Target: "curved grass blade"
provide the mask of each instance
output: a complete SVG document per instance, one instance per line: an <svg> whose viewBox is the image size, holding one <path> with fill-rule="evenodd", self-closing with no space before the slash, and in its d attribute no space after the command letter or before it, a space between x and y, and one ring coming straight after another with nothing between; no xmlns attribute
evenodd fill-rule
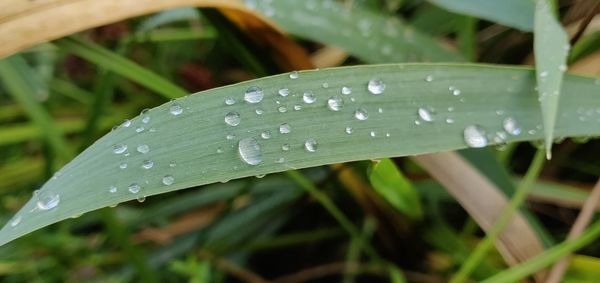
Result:
<svg viewBox="0 0 600 283"><path fill-rule="evenodd" d="M454 12L488 20L519 29L523 31L532 31L534 24L533 16L535 8L535 4L533 0L504 0L500 1L496 0L428 0L437 5Z"/></svg>
<svg viewBox="0 0 600 283"><path fill-rule="evenodd" d="M341 162L418 154L465 148L464 129L475 124L489 134L478 138L493 143L497 132L503 133L503 120L509 117L514 119L522 133L518 135L506 135L507 142L541 139L542 135L538 128L541 122L535 91L535 77L530 69L473 65L408 64L360 66L279 75L215 89L188 96L152 109L101 138L58 172L21 210L0 232L0 244L4 244L24 234L69 217L129 200L200 185L244 177ZM592 109L600 107L600 100L596 94L600 88L592 79L568 75L564 85L565 95L555 133L559 136L595 136L600 134L600 113L583 122L579 120L577 110L583 105ZM416 110L427 106L432 121L420 121ZM460 95L453 95L449 90L450 86L461 91ZM138 133L134 130L141 124L148 130ZM228 97L237 100L235 104L227 106ZM248 90L247 103L243 98Z"/></svg>
<svg viewBox="0 0 600 283"><path fill-rule="evenodd" d="M553 134L556 121L562 82L564 73L567 69L566 64L567 57L570 47L567 35L562 27L555 17L547 0L537 0L535 10L535 23L534 46L536 71L537 77L539 98L541 106L545 136L546 158L551 159L551 151L553 140Z"/></svg>
<svg viewBox="0 0 600 283"><path fill-rule="evenodd" d="M260 0L246 2L250 9L255 9L269 17L289 33L339 47L367 62L448 61L463 61L460 55L444 47L433 39L408 26L396 17L387 17L365 9L353 9L334 1L273 1Z"/></svg>
<svg viewBox="0 0 600 283"><path fill-rule="evenodd" d="M376 192L391 204L396 209L412 218L417 219L422 218L422 209L418 193L415 190L411 183L396 166L393 161L388 158L386 158L374 163L369 178L372 185Z"/></svg>

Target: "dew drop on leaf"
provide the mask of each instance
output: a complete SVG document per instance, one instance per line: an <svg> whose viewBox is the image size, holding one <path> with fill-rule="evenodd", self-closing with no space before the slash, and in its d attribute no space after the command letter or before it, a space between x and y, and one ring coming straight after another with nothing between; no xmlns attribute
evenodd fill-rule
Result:
<svg viewBox="0 0 600 283"><path fill-rule="evenodd" d="M486 136L486 134L482 127L477 125L470 125L465 128L463 134L465 143L470 147L473 148L481 148L487 146L488 142L488 140Z"/></svg>
<svg viewBox="0 0 600 283"><path fill-rule="evenodd" d="M327 106L330 110L335 111L339 111L342 109L343 105L343 100L340 96L334 95L336 96L333 96L327 100Z"/></svg>
<svg viewBox="0 0 600 283"><path fill-rule="evenodd" d="M262 152L261 147L257 140L253 138L245 138L239 141L238 146L239 155L242 161L250 165L259 165L262 161Z"/></svg>
<svg viewBox="0 0 600 283"><path fill-rule="evenodd" d="M418 108L417 113L419 117L422 121L428 122L432 122L434 120L434 116L435 112L432 108L425 106L426 107L422 107Z"/></svg>
<svg viewBox="0 0 600 283"><path fill-rule="evenodd" d="M367 120L369 116L367 110L361 107L361 108L356 109L354 114L355 118L362 121Z"/></svg>
<svg viewBox="0 0 600 283"><path fill-rule="evenodd" d="M228 112L225 116L224 120L227 125L231 126L235 126L239 125L241 121L240 114L236 112Z"/></svg>
<svg viewBox="0 0 600 283"><path fill-rule="evenodd" d="M316 98L313 92L311 91L307 91L303 93L303 101L308 104L311 104L315 102L316 100Z"/></svg>
<svg viewBox="0 0 600 283"><path fill-rule="evenodd" d="M154 162L150 160L144 160L142 163L142 168L145 169L150 169L154 166Z"/></svg>
<svg viewBox="0 0 600 283"><path fill-rule="evenodd" d="M133 183L128 186L128 191L135 194L139 192L140 192L141 188L141 186L140 185L136 183Z"/></svg>
<svg viewBox="0 0 600 283"><path fill-rule="evenodd" d="M378 95L383 93L385 89L386 85L385 84L382 80L378 79L372 79L368 82L367 87L368 91L373 94Z"/></svg>
<svg viewBox="0 0 600 283"><path fill-rule="evenodd" d="M521 129L515 119L511 117L506 117L503 121L503 129L508 133L515 136L519 135L521 133Z"/></svg>
<svg viewBox="0 0 600 283"><path fill-rule="evenodd" d="M244 100L249 103L253 103L252 104L261 102L264 96L263 90L260 88L256 86L251 86L253 87L248 88L244 94Z"/></svg>
<svg viewBox="0 0 600 283"><path fill-rule="evenodd" d="M149 146L145 144L141 144L137 146L137 151L143 154L145 154L149 152L150 150Z"/></svg>
<svg viewBox="0 0 600 283"><path fill-rule="evenodd" d="M183 107L178 103L174 103L170 105L169 111L172 115L177 116L183 113Z"/></svg>
<svg viewBox="0 0 600 283"><path fill-rule="evenodd" d="M293 71L289 74L289 78L293 80L297 79L301 76L300 75L298 71Z"/></svg>
<svg viewBox="0 0 600 283"><path fill-rule="evenodd" d="M282 134L286 134L290 133L292 129L290 125L288 123L284 123L279 126L279 132Z"/></svg>
<svg viewBox="0 0 600 283"><path fill-rule="evenodd" d="M124 153L127 149L127 145L123 144L118 144L113 146L113 152L116 154L120 154Z"/></svg>
<svg viewBox="0 0 600 283"><path fill-rule="evenodd" d="M304 144L305 150L308 152L316 152L317 150L318 145L317 141L313 138L310 138L306 140Z"/></svg>
<svg viewBox="0 0 600 283"><path fill-rule="evenodd" d="M115 186L110 186L109 188L109 192L112 193L116 193L118 190L119 189Z"/></svg>
<svg viewBox="0 0 600 283"><path fill-rule="evenodd" d="M162 183L165 185L171 185L173 184L175 180L173 176L171 175L165 175L162 179Z"/></svg>
<svg viewBox="0 0 600 283"><path fill-rule="evenodd" d="M57 207L60 201L60 195L51 191L38 191L35 196L36 196L37 201L36 202L36 206L41 210L49 210L54 208Z"/></svg>

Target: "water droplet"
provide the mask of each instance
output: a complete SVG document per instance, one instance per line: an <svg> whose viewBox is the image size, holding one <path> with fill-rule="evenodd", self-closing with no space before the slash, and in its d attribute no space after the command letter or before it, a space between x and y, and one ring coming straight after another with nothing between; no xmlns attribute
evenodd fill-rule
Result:
<svg viewBox="0 0 600 283"><path fill-rule="evenodd" d="M171 185L173 184L175 180L173 176L171 175L165 175L162 179L162 183L165 185Z"/></svg>
<svg viewBox="0 0 600 283"><path fill-rule="evenodd" d="M285 88L281 88L283 89L279 89L278 94L283 97L287 97L289 94L289 89Z"/></svg>
<svg viewBox="0 0 600 283"><path fill-rule="evenodd" d="M446 118L445 120L447 124L451 124L455 122L453 118Z"/></svg>
<svg viewBox="0 0 600 283"><path fill-rule="evenodd" d="M328 108L333 111L338 111L342 109L343 105L343 99L340 97L336 95L328 99L327 104Z"/></svg>
<svg viewBox="0 0 600 283"><path fill-rule="evenodd" d="M169 166L169 167L174 168L172 167L176 167L177 164L176 161L170 161Z"/></svg>
<svg viewBox="0 0 600 283"><path fill-rule="evenodd" d="M425 78L425 81L428 82L432 82L434 79L435 78L431 75L427 75Z"/></svg>
<svg viewBox="0 0 600 283"><path fill-rule="evenodd" d="M313 92L311 91L305 91L303 95L303 101L308 104L311 104L315 102L316 100L316 98Z"/></svg>
<svg viewBox="0 0 600 283"><path fill-rule="evenodd" d="M146 198L146 196L139 196L135 199L140 203L141 203L145 202Z"/></svg>
<svg viewBox="0 0 600 283"><path fill-rule="evenodd" d="M427 107L420 107L417 112L420 119L426 122L432 122L434 119L435 112L432 108L425 106Z"/></svg>
<svg viewBox="0 0 600 283"><path fill-rule="evenodd" d="M121 162L123 163L120 163L119 168L122 169L126 169L128 166L129 165L125 162Z"/></svg>
<svg viewBox="0 0 600 283"><path fill-rule="evenodd" d="M281 157L279 158L274 162L280 164L281 164L285 162L285 158Z"/></svg>
<svg viewBox="0 0 600 283"><path fill-rule="evenodd" d="M235 139L236 135L234 134L229 133L231 134L227 134L226 138L227 140L231 140Z"/></svg>
<svg viewBox="0 0 600 283"><path fill-rule="evenodd" d="M150 116L145 116L142 118L142 122L145 124L148 124L149 123L151 119Z"/></svg>
<svg viewBox="0 0 600 283"><path fill-rule="evenodd" d="M19 214L19 216L15 216L9 223L9 224L11 227L15 227L21 223L22 218Z"/></svg>
<svg viewBox="0 0 600 283"><path fill-rule="evenodd" d="M264 131L261 134L261 138L266 139L270 139L272 135L270 131L268 130Z"/></svg>
<svg viewBox="0 0 600 283"><path fill-rule="evenodd" d="M508 133L515 136L519 135L521 133L521 129L515 119L511 117L508 117L503 120L503 129Z"/></svg>
<svg viewBox="0 0 600 283"><path fill-rule="evenodd" d="M227 97L225 100L225 104L229 106L234 105L236 103L235 99L231 97Z"/></svg>
<svg viewBox="0 0 600 283"><path fill-rule="evenodd" d="M126 128L130 126L131 126L131 120L126 119L121 125Z"/></svg>
<svg viewBox="0 0 600 283"><path fill-rule="evenodd" d="M226 114L224 120L227 125L231 126L235 126L239 125L241 121L240 114L236 112L230 112Z"/></svg>
<svg viewBox="0 0 600 283"><path fill-rule="evenodd" d="M145 154L149 152L150 150L149 146L145 144L142 144L137 146L137 151L143 154Z"/></svg>
<svg viewBox="0 0 600 283"><path fill-rule="evenodd" d="M289 74L289 78L294 80L299 78L300 75L298 71L293 71Z"/></svg>
<svg viewBox="0 0 600 283"><path fill-rule="evenodd" d="M485 132L481 126L475 125L470 125L472 126L467 126L464 130L463 135L464 133L464 140L469 147L476 148L481 148L487 146L488 142Z"/></svg>
<svg viewBox="0 0 600 283"><path fill-rule="evenodd" d="M140 185L136 183L133 183L128 186L129 193L130 192L135 194L137 193L141 190L141 186Z"/></svg>
<svg viewBox="0 0 600 283"><path fill-rule="evenodd" d="M127 149L128 148L127 145L123 144L118 144L113 146L113 152L116 154L120 154L124 153Z"/></svg>
<svg viewBox="0 0 600 283"><path fill-rule="evenodd" d="M142 163L142 168L146 169L150 169L154 166L154 162L150 160L144 160Z"/></svg>
<svg viewBox="0 0 600 283"><path fill-rule="evenodd" d="M359 108L357 109L356 109L354 114L355 118L362 121L367 120L369 116L367 110L363 108Z"/></svg>
<svg viewBox="0 0 600 283"><path fill-rule="evenodd" d="M322 85L322 87L326 89L329 88L329 84L326 82L325 81Z"/></svg>
<svg viewBox="0 0 600 283"><path fill-rule="evenodd" d="M280 106L277 108L278 112L283 113L287 112L287 107L283 106Z"/></svg>
<svg viewBox="0 0 600 283"><path fill-rule="evenodd" d="M381 79L371 79L368 83L367 87L369 92L376 95L382 94L384 91L386 86Z"/></svg>
<svg viewBox="0 0 600 283"><path fill-rule="evenodd" d="M259 165L262 161L262 152L260 144L253 138L245 138L240 140L238 144L238 149L241 160L250 165Z"/></svg>
<svg viewBox="0 0 600 283"><path fill-rule="evenodd" d="M112 193L116 193L118 190L119 189L115 186L110 186L109 188L109 192Z"/></svg>
<svg viewBox="0 0 600 283"><path fill-rule="evenodd" d="M183 113L183 107L178 103L174 103L170 105L169 111L172 115L177 116Z"/></svg>
<svg viewBox="0 0 600 283"><path fill-rule="evenodd" d="M144 131L146 129L142 126L138 126L139 127L136 127L135 131L137 132L135 133L140 133Z"/></svg>
<svg viewBox="0 0 600 283"><path fill-rule="evenodd" d="M38 191L36 194L37 199L36 206L41 210L49 210L54 208L57 207L60 201L60 197L59 194L53 193L55 192L44 190L46 191Z"/></svg>
<svg viewBox="0 0 600 283"><path fill-rule="evenodd" d="M284 123L279 126L279 132L282 134L286 134L290 133L292 129L290 125L288 123Z"/></svg>
<svg viewBox="0 0 600 283"><path fill-rule="evenodd" d="M218 147L216 151L216 152L220 154L221 153L223 153L223 148L222 147Z"/></svg>
<svg viewBox="0 0 600 283"><path fill-rule="evenodd" d="M381 108L378 108L378 113L383 113L384 112L383 108L379 107Z"/></svg>
<svg viewBox="0 0 600 283"><path fill-rule="evenodd" d="M544 78L548 76L548 71L543 71L539 73L539 77L542 78Z"/></svg>
<svg viewBox="0 0 600 283"><path fill-rule="evenodd" d="M391 135L388 131L385 135L386 137L390 137Z"/></svg>
<svg viewBox="0 0 600 283"><path fill-rule="evenodd" d="M245 93L244 96L244 100L249 103L257 103L261 102L264 96L262 89L256 86L251 86L253 87L248 88Z"/></svg>
<svg viewBox="0 0 600 283"><path fill-rule="evenodd" d="M310 138L305 141L304 146L306 150L306 151L311 152L316 152L318 145L317 141L313 138Z"/></svg>
<svg viewBox="0 0 600 283"><path fill-rule="evenodd" d="M294 110L297 111L301 110L302 108L302 106L298 104L294 105Z"/></svg>
<svg viewBox="0 0 600 283"><path fill-rule="evenodd" d="M264 113L264 109L259 107L255 109L255 113L258 115L262 115Z"/></svg>
<svg viewBox="0 0 600 283"><path fill-rule="evenodd" d="M370 134L371 137L376 137L376 133L373 131L371 131Z"/></svg>
<svg viewBox="0 0 600 283"><path fill-rule="evenodd" d="M562 72L565 72L567 70L567 66L563 64L559 65L558 69Z"/></svg>
<svg viewBox="0 0 600 283"><path fill-rule="evenodd" d="M267 175L265 174L259 174L254 176L259 179L266 177L265 176Z"/></svg>
<svg viewBox="0 0 600 283"><path fill-rule="evenodd" d="M352 89L349 87L344 86L343 88L342 86L341 93L345 95L350 95L352 93Z"/></svg>
<svg viewBox="0 0 600 283"><path fill-rule="evenodd" d="M345 132L348 134L352 134L353 132L353 128L349 126L348 125L345 129Z"/></svg>
<svg viewBox="0 0 600 283"><path fill-rule="evenodd" d="M282 150L285 151L289 151L290 149L290 145L288 144L283 144L282 146Z"/></svg>

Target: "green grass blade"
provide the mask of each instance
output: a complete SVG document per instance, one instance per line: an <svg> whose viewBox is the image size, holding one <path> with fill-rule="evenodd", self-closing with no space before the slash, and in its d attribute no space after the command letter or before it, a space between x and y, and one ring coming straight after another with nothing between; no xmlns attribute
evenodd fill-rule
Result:
<svg viewBox="0 0 600 283"><path fill-rule="evenodd" d="M158 75L115 53L99 45L81 40L72 38L65 38L53 42L64 51L77 55L97 65L131 80L154 91L167 99L172 99L187 95L186 91Z"/></svg>
<svg viewBox="0 0 600 283"><path fill-rule="evenodd" d="M559 244L543 253L528 261L500 273L481 282L489 283L512 282L517 282L523 279L541 269L557 261L561 258L581 248L597 239L600 235L600 221L596 221L578 238L574 240L568 240Z"/></svg>
<svg viewBox="0 0 600 283"><path fill-rule="evenodd" d="M456 53L447 49L433 39L408 26L395 17L387 17L375 12L364 9L355 9L334 1L272 1L258 1L257 5L248 7L258 10L269 17L287 32L319 42L334 45L367 62L445 61L462 61L463 59Z"/></svg>
<svg viewBox="0 0 600 283"><path fill-rule="evenodd" d="M17 215L22 221L14 227L7 225L0 232L0 244L6 243L24 234L69 217L124 201L200 185L239 178L340 162L427 153L466 148L463 134L465 127L477 124L489 134L503 131L503 119L513 117L523 132L519 135L507 135L507 142L537 140L543 136L537 127L541 123L538 102L534 91L535 77L531 69L479 65L413 64L360 66L300 72L297 79L291 79L289 73L214 89L182 98L155 108L133 120L128 128L122 126L103 137L83 152L43 186L42 193L30 200ZM600 106L600 98L596 95L600 87L590 78L567 76L564 86L565 95L560 110L561 119L557 121L556 136L600 136L600 123L593 122L600 118L595 111L588 121L580 121L577 110L583 106L595 109ZM244 93L253 86L261 87L265 97L257 104L243 102ZM246 159L259 165L249 165L240 158L238 142L243 139L255 139L260 148L242 146ZM368 81L378 78L385 84L385 92L377 96L368 91ZM61 203L52 209L40 210L37 206L38 199L45 201L58 195ZM432 122L420 121L420 126L414 123L418 120L417 109L426 106L431 110ZM239 126L228 126L223 120L229 112L238 112L241 118ZM338 112L328 109L328 98L343 98L343 105ZM312 91L317 99L314 103L303 103L303 93ZM114 145L127 145L127 153L114 154ZM142 186L138 193L130 193L127 188L134 183ZM151 169L142 168L145 160L154 162ZM462 93L457 96L448 91L451 85ZM135 128L143 124L148 131L136 133ZM352 88L352 94L341 94L342 87ZM286 87L290 95L280 96L278 91ZM238 101L233 105L226 105L227 97ZM119 192L109 193L110 186L116 186ZM127 163L127 169L119 169L121 163ZM291 132L286 131L285 123L289 124ZM493 137L487 137L490 144L494 142Z"/></svg>
<svg viewBox="0 0 600 283"><path fill-rule="evenodd" d="M450 0L428 0L431 2L444 8L454 12L472 16L488 20L525 31L532 31L534 24L533 16L534 14L535 4L533 0Z"/></svg>
<svg viewBox="0 0 600 283"><path fill-rule="evenodd" d="M554 136L553 132L555 127L563 77L566 70L566 61L569 48L569 41L566 33L553 14L550 4L548 0L537 0L535 12L535 27L534 45L536 72L537 77L539 98L541 105L545 135L544 137L548 160L551 156L551 150Z"/></svg>
<svg viewBox="0 0 600 283"><path fill-rule="evenodd" d="M418 219L422 217L422 210L419 198L419 196L413 187L411 183L396 166L392 160L387 158L375 163L369 176L370 181L376 192L386 200L395 208L399 211L413 218Z"/></svg>
<svg viewBox="0 0 600 283"><path fill-rule="evenodd" d="M68 161L74 154L61 132L52 121L52 118L37 99L34 96L36 92L35 85L32 81L35 75L22 57L15 55L0 61L0 79L8 91L14 98L25 110L29 116L40 130L55 153L62 161Z"/></svg>

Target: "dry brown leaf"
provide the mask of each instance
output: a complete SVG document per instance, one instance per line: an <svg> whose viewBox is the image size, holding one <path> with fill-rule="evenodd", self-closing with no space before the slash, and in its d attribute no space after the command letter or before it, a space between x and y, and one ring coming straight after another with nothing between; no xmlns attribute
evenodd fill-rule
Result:
<svg viewBox="0 0 600 283"><path fill-rule="evenodd" d="M320 68L334 67L342 64L349 56L343 49L333 46L326 46L311 54L311 60L315 67Z"/></svg>
<svg viewBox="0 0 600 283"><path fill-rule="evenodd" d="M0 38L2 42L0 46L0 59L32 46L63 37L81 31L134 17L174 8L191 6L217 8L239 25L242 29L252 33L254 38L270 47L276 60L284 69L306 69L312 67L308 54L292 40L288 38L268 19L248 9L241 2L234 0L43 0L39 1L19 0L2 0L0 7Z"/></svg>
<svg viewBox="0 0 600 283"><path fill-rule="evenodd" d="M579 60L569 67L569 71L576 74L591 76L598 76L600 73L600 52L596 52L583 58Z"/></svg>
<svg viewBox="0 0 600 283"><path fill-rule="evenodd" d="M508 203L507 199L498 188L455 152L445 152L412 157L419 164L433 177L443 185L483 229L487 231L494 225L501 213ZM514 265L527 260L543 252L543 247L535 232L525 219L522 214L516 212L495 244L498 250L509 265ZM543 279L543 273L537 273L536 279Z"/></svg>

